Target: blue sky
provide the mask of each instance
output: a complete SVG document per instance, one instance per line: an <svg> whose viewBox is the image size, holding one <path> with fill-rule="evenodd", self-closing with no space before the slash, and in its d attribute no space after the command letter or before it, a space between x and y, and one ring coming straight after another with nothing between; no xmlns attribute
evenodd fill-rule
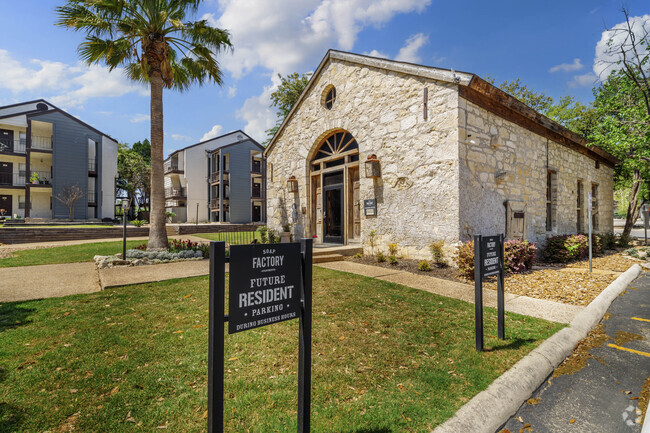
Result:
<svg viewBox="0 0 650 433"><path fill-rule="evenodd" d="M222 87L211 85L193 88L185 93L166 91L164 98L165 128L165 154L214 135L241 129L259 141L265 140L264 131L275 124L275 111L269 107L269 96L277 82L277 73L306 72L314 70L329 48L374 55L490 76L498 81L519 79L531 87L555 97L569 94L585 102L590 101L599 70L594 63L600 56L597 46L605 30L622 22L621 3L617 1L513 1L365 0L206 0L196 16L230 31L235 51L219 56L225 79ZM55 26L55 7L64 4L63 0L0 0L3 29L0 45L0 105L40 98L46 99L122 142L131 143L149 137L149 90L126 80L119 71L109 72L102 66L89 67L80 63L76 50L84 35ZM629 0L625 3L634 17L650 23L650 4L645 0Z"/></svg>

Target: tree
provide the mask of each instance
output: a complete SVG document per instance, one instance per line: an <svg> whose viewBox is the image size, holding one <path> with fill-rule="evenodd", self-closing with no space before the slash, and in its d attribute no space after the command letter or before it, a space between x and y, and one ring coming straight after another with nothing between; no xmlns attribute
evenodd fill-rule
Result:
<svg viewBox="0 0 650 433"><path fill-rule="evenodd" d="M278 108L276 124L274 127L266 131L267 135L267 139L264 144L268 144L278 130L280 126L291 110L308 84L312 74L308 73L300 75L296 72L286 76L278 75L281 82L275 91L271 93L271 105Z"/></svg>
<svg viewBox="0 0 650 433"><path fill-rule="evenodd" d="M74 211L76 203L81 198L85 195L81 188L76 184L72 185L67 185L54 197L59 201L65 205L69 210L69 219L72 220L74 219Z"/></svg>
<svg viewBox="0 0 650 433"><path fill-rule="evenodd" d="M138 203L138 208L145 207L150 196L150 180L151 166L150 161L146 157L146 146L143 147L143 143L149 143L146 139L144 142L137 142L130 148L127 144L120 143L118 150L118 172L117 187L126 192L130 201ZM131 209L136 210L134 205Z"/></svg>
<svg viewBox="0 0 650 433"><path fill-rule="evenodd" d="M68 0L66 5L56 9L59 19L57 24L74 30L86 32L85 40L79 46L78 50L81 58L88 64L104 63L111 70L123 66L129 79L150 85L151 149L151 188L149 250L167 247L167 236L165 226L163 154L163 88L185 91L194 83L203 84L210 81L222 85L222 73L216 58L217 54L225 49L232 48L227 31L211 27L206 20L186 21L187 15L198 10L200 0Z"/></svg>
<svg viewBox="0 0 650 433"><path fill-rule="evenodd" d="M583 104L570 95L565 95L556 103L554 99L543 92L538 92L524 84L518 78L514 81L503 81L498 87L502 90L511 95L535 110L576 133L585 137L589 135L595 121L595 115L593 107ZM489 77L485 80L495 85L495 80Z"/></svg>
<svg viewBox="0 0 650 433"><path fill-rule="evenodd" d="M610 37L604 49L599 65L602 69L601 76L608 74L602 85L594 91L596 98L595 104L598 115L598 123L594 131L593 140L621 160L621 164L616 171L618 184L627 183L630 187L630 196L626 221L623 233L629 235L640 212L640 199L648 185L643 184L650 172L650 23L639 17L631 18L627 9L623 8L622 12L626 22L608 30Z"/></svg>

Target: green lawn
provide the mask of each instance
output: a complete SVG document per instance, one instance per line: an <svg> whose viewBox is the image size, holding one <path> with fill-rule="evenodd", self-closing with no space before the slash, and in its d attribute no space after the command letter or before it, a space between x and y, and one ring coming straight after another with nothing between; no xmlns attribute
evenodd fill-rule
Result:
<svg viewBox="0 0 650 433"><path fill-rule="evenodd" d="M39 229L48 229L71 228L105 228L122 227L118 225L108 224L100 225L96 224L92 224L62 225L36 226L31 225L27 226L13 225L5 226L3 223L0 227L30 229L38 228Z"/></svg>
<svg viewBox="0 0 650 433"><path fill-rule="evenodd" d="M261 242L261 237L258 231L251 232L244 231L240 231L236 232L208 233L201 233L192 235L198 237L212 241L223 241L229 244L249 244L255 239L259 242Z"/></svg>
<svg viewBox="0 0 650 433"><path fill-rule="evenodd" d="M70 431L81 432L120 432L151 431L202 432L206 430L208 325L208 277L122 287L93 294L0 305L0 432ZM508 313L506 317L506 342L496 340L496 311L486 308L486 353L474 352L473 305L391 283L315 267L314 290L312 425L313 432L429 432L536 346L563 326L558 324ZM298 328L295 320L226 336L225 426L227 432L296 432Z"/></svg>
<svg viewBox="0 0 650 433"><path fill-rule="evenodd" d="M100 242L74 245L50 248L18 251L13 253L11 258L0 259L0 267L8 267L25 266L49 264L70 263L91 261L95 255L110 255L122 252L122 241L117 241L113 242ZM127 241L127 248L132 248L147 242L142 240L138 241Z"/></svg>

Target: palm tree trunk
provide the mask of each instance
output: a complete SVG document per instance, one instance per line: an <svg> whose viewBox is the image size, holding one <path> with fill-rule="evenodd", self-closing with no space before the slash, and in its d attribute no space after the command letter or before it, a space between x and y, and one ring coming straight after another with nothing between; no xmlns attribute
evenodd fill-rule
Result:
<svg viewBox="0 0 650 433"><path fill-rule="evenodd" d="M623 232L623 236L629 236L633 227L634 223L639 217L640 209L639 201L642 179L639 169L635 169L633 175L633 184L630 192L628 209L627 214L626 220Z"/></svg>
<svg viewBox="0 0 650 433"><path fill-rule="evenodd" d="M162 97L163 89L163 81L160 71L153 71L150 75L151 97L150 105L151 123L151 174L150 219L149 240L147 249L154 249L167 248L168 245L164 212L164 183L163 160L163 101Z"/></svg>

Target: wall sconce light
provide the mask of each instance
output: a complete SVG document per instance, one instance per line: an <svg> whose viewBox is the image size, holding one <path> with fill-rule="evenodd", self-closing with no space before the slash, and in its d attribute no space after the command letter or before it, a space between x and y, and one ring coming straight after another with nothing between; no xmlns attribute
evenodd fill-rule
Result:
<svg viewBox="0 0 650 433"><path fill-rule="evenodd" d="M365 162L365 178L377 178L381 177L380 161L375 154L370 154Z"/></svg>
<svg viewBox="0 0 650 433"><path fill-rule="evenodd" d="M287 189L289 193L297 193L298 191L298 182L295 176L292 176L288 179L287 184Z"/></svg>

